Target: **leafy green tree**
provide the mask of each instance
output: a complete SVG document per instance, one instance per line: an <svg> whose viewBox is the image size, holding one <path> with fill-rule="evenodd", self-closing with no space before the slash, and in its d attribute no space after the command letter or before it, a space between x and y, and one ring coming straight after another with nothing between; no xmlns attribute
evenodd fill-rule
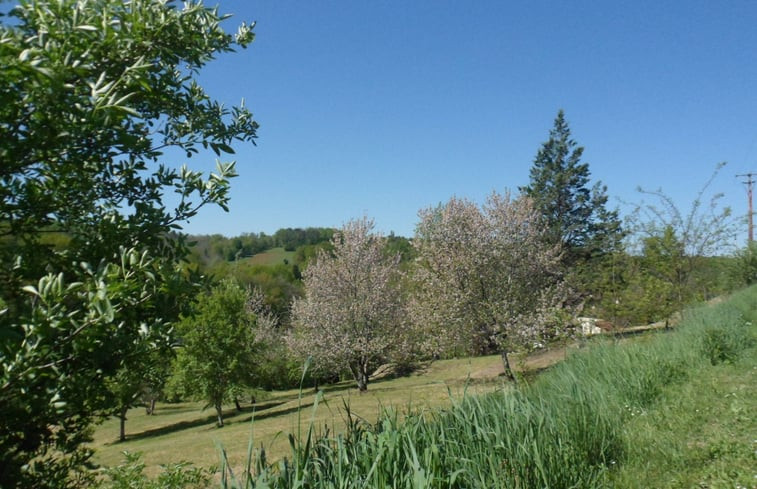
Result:
<svg viewBox="0 0 757 489"><path fill-rule="evenodd" d="M5 305L0 314L0 414L5 428L0 431L0 487L81 487L76 479L89 454L82 447L92 422L111 413L115 402L106 382L122 369L138 368L144 344L169 344L170 321L178 315L196 280L176 266L187 253L186 241L176 231L205 204L227 205L229 180L234 174L233 163L218 163L215 173L209 177L180 165L175 155L195 155L203 148L231 154L234 141L253 141L258 125L244 106L227 108L211 99L196 81L199 70L217 54L248 45L254 37L249 26L242 25L234 36L225 32L220 24L224 17L199 3L143 0L132 1L23 0L10 12L11 21L0 24L0 186L0 300ZM42 238L51 231L67 236L63 246L51 246ZM167 206L162 196L177 195L177 205Z"/></svg>
<svg viewBox="0 0 757 489"><path fill-rule="evenodd" d="M236 280L242 285L260 289L264 295L266 304L284 323L288 322L290 305L293 298L302 295L302 287L300 281L296 278L294 265L279 263L268 265L262 265L240 262L238 266L226 263L209 269L214 277L225 278L232 278Z"/></svg>
<svg viewBox="0 0 757 489"><path fill-rule="evenodd" d="M708 190L725 164L721 162L698 193L687 211L682 210L671 197L659 189L653 191L638 189L653 202L640 202L629 217L627 226L633 233L632 252L641 252L644 257L644 272L666 283L671 292L670 305L658 311L661 320L667 318L666 313L679 310L687 304L693 301L706 299L721 290L708 274L714 264L713 257L726 254L732 250L736 236L743 223L733 216L730 207L720 205L723 194L708 195Z"/></svg>
<svg viewBox="0 0 757 489"><path fill-rule="evenodd" d="M687 292L687 271L684 266L685 251L683 244L670 226L667 226L659 236L651 236L643 239L643 257L642 262L646 273L669 285L669 293L656 297L659 302L669 304L673 303L680 304L684 303ZM666 314L670 314L674 311L670 310Z"/></svg>
<svg viewBox="0 0 757 489"><path fill-rule="evenodd" d="M686 288L678 286L680 279L683 250L680 240L676 237L673 229L669 227L659 236L651 236L644 238L640 254L628 255L620 258L617 281L621 286L614 290L612 303L604 304L603 310L608 314L615 324L624 326L646 324L669 318L680 306L683 300L682 295L686 293Z"/></svg>
<svg viewBox="0 0 757 489"><path fill-rule="evenodd" d="M573 140L563 110L559 110L548 138L538 151L530 172L530 184L519 189L533 199L549 230L548 237L551 243L561 245L563 249L563 262L570 267L588 260L597 255L617 249L622 236L620 220L616 211L607 209L607 188L598 181L591 188L589 164L581 161L584 149Z"/></svg>
<svg viewBox="0 0 757 489"><path fill-rule="evenodd" d="M106 384L109 389L115 404L113 412L119 420L119 441L126 441L126 426L128 409L144 403L148 414L153 414L156 402L162 393L163 387L169 375L172 355L168 348L157 349L148 345L142 345L145 350L139 355L140 363L121 367L113 377L106 379Z"/></svg>
<svg viewBox="0 0 757 489"><path fill-rule="evenodd" d="M134 453L124 452L124 461L117 466L107 468L103 471L102 478L93 486L97 489L198 489L207 488L212 478L213 471L204 468L194 467L191 463L185 462L174 463L162 466L160 474L153 478L148 477L144 472L145 466L141 459L141 453Z"/></svg>
<svg viewBox="0 0 757 489"><path fill-rule="evenodd" d="M180 378L185 392L194 397L206 400L216 411L218 427L224 426L222 407L224 403L234 399L234 394L247 387L253 386L256 379L256 366L259 346L255 334L256 318L250 307L251 294L231 280L224 280L208 293L199 295L193 314L183 319L177 327L181 338L181 346L178 351L175 372Z"/></svg>

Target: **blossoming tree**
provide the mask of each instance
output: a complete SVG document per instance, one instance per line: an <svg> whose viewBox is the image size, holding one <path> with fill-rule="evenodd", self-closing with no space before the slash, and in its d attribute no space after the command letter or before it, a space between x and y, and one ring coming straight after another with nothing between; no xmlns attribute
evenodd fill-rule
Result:
<svg viewBox="0 0 757 489"><path fill-rule="evenodd" d="M312 357L316 369L337 371L347 369L352 373L361 392L367 390L370 373L390 356L402 335L403 315L401 295L397 286L399 278L399 255L387 256L384 252L384 237L373 232L374 224L371 219L363 218L349 222L332 238L333 252L320 251L316 260L303 272L304 297L293 302L292 315L294 329L291 338L291 345L300 355Z"/></svg>
<svg viewBox="0 0 757 489"><path fill-rule="evenodd" d="M415 291L411 304L412 317L419 328L426 331L427 346L436 352L453 347L481 352L495 350L501 354L507 376L514 379L507 355L516 349L538 345L560 324L561 306L566 295L566 289L558 272L559 250L545 239L547 231L531 199L523 196L517 198L493 192L481 209L469 200L453 198L439 207L422 210L413 243L418 252L418 266L414 273Z"/></svg>

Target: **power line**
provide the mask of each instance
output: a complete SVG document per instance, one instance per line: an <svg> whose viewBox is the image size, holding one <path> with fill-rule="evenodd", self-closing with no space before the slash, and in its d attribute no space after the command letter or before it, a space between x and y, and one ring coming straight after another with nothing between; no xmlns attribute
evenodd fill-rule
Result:
<svg viewBox="0 0 757 489"><path fill-rule="evenodd" d="M754 177L757 174L749 172L749 173L736 175L737 178L743 178L747 179L741 182L746 185L747 189L748 203L748 241L749 243L753 242L754 238L753 225L753 207L752 203L753 197L753 186L755 182Z"/></svg>

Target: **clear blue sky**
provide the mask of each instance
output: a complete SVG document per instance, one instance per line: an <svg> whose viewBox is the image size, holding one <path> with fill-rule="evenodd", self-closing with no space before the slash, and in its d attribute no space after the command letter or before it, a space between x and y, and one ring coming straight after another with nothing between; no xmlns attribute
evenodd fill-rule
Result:
<svg viewBox="0 0 757 489"><path fill-rule="evenodd" d="M249 232L273 232L280 227L337 226L362 214L375 218L379 230L412 236L419 209L459 196L481 202L489 192L528 184L528 171L540 144L546 140L558 109L564 109L575 139L583 147L594 179L606 183L613 206L642 199L635 187L661 188L686 209L719 161L729 162L713 186L739 214L746 214L746 192L734 174L757 170L757 1L592 2L532 1L338 1L223 0L220 11L235 14L226 24L228 31L244 20L257 22L256 40L248 49L214 60L200 78L211 95L231 105L244 98L261 125L257 147L236 145L239 177L234 180L230 213L207 209L184 228L191 233L220 233L229 236Z"/></svg>

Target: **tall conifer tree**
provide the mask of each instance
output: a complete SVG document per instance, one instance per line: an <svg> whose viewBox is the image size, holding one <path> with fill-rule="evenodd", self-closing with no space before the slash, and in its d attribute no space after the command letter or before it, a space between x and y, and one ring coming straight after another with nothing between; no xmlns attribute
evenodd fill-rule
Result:
<svg viewBox="0 0 757 489"><path fill-rule="evenodd" d="M590 187L590 172L588 163L580 162L584 149L573 140L563 110L559 110L548 140L539 149L530 172L530 184L519 189L534 200L549 228L549 240L563 247L564 265L571 267L603 255L617 248L622 234L617 210L607 210L606 186L599 182Z"/></svg>

